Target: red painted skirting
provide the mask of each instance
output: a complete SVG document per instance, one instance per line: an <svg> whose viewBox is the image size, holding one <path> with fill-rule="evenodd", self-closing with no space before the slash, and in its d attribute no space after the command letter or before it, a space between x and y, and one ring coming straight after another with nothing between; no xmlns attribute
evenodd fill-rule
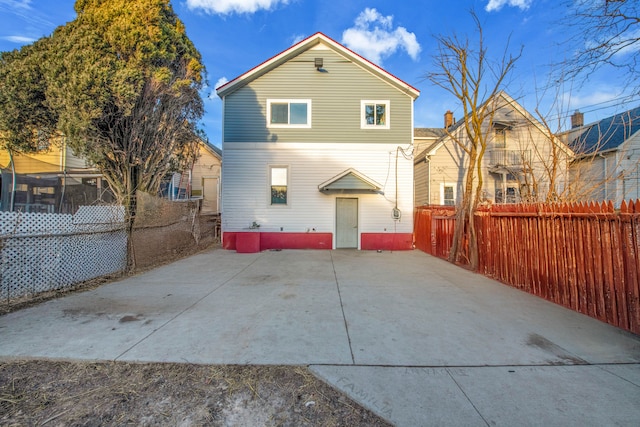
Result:
<svg viewBox="0 0 640 427"><path fill-rule="evenodd" d="M361 250L411 250L413 247L413 233L361 233Z"/></svg>
<svg viewBox="0 0 640 427"><path fill-rule="evenodd" d="M333 233L321 233L317 232L309 233L265 232L223 232L223 249L236 250L242 253L251 253L273 249L332 249L333 241ZM361 250L409 250L413 248L413 233L361 233Z"/></svg>
<svg viewBox="0 0 640 427"><path fill-rule="evenodd" d="M255 252L272 249L332 249L332 245L333 237L332 233L299 233L277 232L223 232L223 248L246 253ZM258 239L257 246L255 239ZM245 243L249 241L252 243Z"/></svg>

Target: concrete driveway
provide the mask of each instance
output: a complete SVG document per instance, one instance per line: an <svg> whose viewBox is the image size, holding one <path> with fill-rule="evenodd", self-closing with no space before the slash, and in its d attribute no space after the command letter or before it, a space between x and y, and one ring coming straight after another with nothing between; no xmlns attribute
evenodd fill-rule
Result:
<svg viewBox="0 0 640 427"><path fill-rule="evenodd" d="M33 357L99 360L185 362L215 364L280 364L307 365L317 375L398 426L465 425L549 425L568 426L637 425L640 418L640 338L574 312L464 270L420 252L316 251L278 251L247 254L215 249L143 274L0 317L0 357Z"/></svg>

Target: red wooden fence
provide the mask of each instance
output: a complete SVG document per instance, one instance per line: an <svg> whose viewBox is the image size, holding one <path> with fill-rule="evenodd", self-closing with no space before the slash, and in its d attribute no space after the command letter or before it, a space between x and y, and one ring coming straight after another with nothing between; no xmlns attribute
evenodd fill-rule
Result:
<svg viewBox="0 0 640 427"><path fill-rule="evenodd" d="M611 203L540 205L496 205L479 210L476 215L479 246L479 272L502 282L640 335L640 200L623 204L617 211ZM415 243L417 248L436 256L447 258L451 244L455 219L453 210L438 206L417 208L415 218Z"/></svg>

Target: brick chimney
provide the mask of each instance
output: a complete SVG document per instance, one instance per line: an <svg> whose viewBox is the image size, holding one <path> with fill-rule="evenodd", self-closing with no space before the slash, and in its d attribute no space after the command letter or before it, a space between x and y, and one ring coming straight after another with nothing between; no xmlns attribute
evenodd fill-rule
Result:
<svg viewBox="0 0 640 427"><path fill-rule="evenodd" d="M571 128L575 128L582 127L584 124L584 114L576 110L571 116Z"/></svg>
<svg viewBox="0 0 640 427"><path fill-rule="evenodd" d="M444 128L447 129L453 125L454 121L453 112L449 110L448 109L444 115Z"/></svg>

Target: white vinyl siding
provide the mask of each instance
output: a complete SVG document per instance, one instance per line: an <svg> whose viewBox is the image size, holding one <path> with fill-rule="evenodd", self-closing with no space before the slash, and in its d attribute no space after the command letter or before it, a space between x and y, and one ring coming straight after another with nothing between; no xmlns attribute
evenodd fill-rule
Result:
<svg viewBox="0 0 640 427"><path fill-rule="evenodd" d="M260 231L308 232L324 232L335 233L335 197L346 197L339 194L321 194L318 185L352 167L368 177L384 185L384 194L357 194L349 197L358 197L360 214L359 233L371 232L380 233L388 232L411 233L413 229L412 213L413 205L413 174L412 161L400 156L398 160L398 207L403 213L401 221L394 221L391 216L395 197L395 161L396 145L392 144L368 146L344 143L311 144L305 143L292 144L272 143L258 144L226 143L224 147L223 190L224 211L222 217L222 231L240 231L249 227L254 221L260 224ZM269 185L269 165L289 165L288 209L276 209L270 204Z"/></svg>

